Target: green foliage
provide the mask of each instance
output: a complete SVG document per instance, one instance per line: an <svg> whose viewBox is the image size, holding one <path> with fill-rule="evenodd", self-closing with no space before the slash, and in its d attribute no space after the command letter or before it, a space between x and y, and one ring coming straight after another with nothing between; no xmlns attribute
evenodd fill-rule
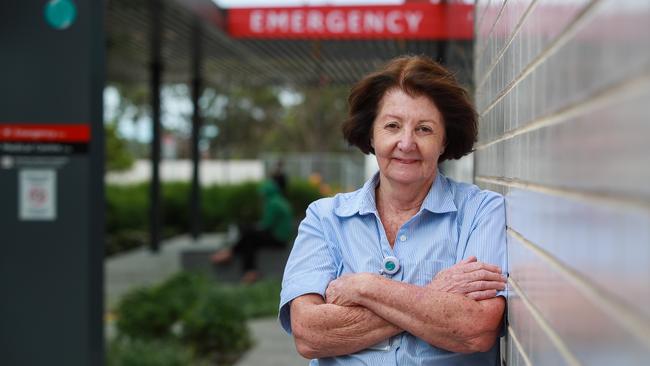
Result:
<svg viewBox="0 0 650 366"><path fill-rule="evenodd" d="M263 280L255 283L249 286L239 286L234 288L239 302L245 315L249 318L260 318L264 317L277 316L279 305L279 296L281 289L281 283L277 280Z"/></svg>
<svg viewBox="0 0 650 366"><path fill-rule="evenodd" d="M203 222L205 230L212 231L225 230L229 224L251 223L259 220L261 213L261 198L258 193L259 182L248 182L234 185L225 185L221 186L215 185L203 188L202 193L202 208Z"/></svg>
<svg viewBox="0 0 650 366"><path fill-rule="evenodd" d="M236 297L229 291L214 288L203 294L191 308L182 317L182 339L193 346L199 354L204 355L221 363L230 363L235 361L239 355L252 346L252 342L246 322L246 317Z"/></svg>
<svg viewBox="0 0 650 366"><path fill-rule="evenodd" d="M149 239L148 233L143 230L136 230L126 229L124 230L118 230L111 234L107 235L105 239L106 243L105 250L105 255L108 256L124 252L146 245Z"/></svg>
<svg viewBox="0 0 650 366"><path fill-rule="evenodd" d="M149 207L149 185L145 183L130 185L107 185L105 190L106 196L106 229L109 234L113 234L119 231L128 230L140 230L145 231L148 229L149 219L148 211Z"/></svg>
<svg viewBox="0 0 650 366"><path fill-rule="evenodd" d="M323 196L320 192L318 187L305 180L293 180L288 184L287 191L287 198L291 204L294 215L300 219L304 217L307 207L313 202L323 197Z"/></svg>
<svg viewBox="0 0 650 366"><path fill-rule="evenodd" d="M174 325L180 320L183 313L195 303L196 299L200 298L202 294L213 287L207 278L198 274L181 272L158 286L142 288L133 291L125 295L118 305L117 310L119 317L116 324L119 334L134 338L159 338L168 336L171 332Z"/></svg>
<svg viewBox="0 0 650 366"><path fill-rule="evenodd" d="M145 244L148 240L149 212L149 185L144 183L129 185L110 185L106 187L107 208L106 221L107 234L106 253L110 255ZM224 231L229 224L238 224L251 223L259 220L261 213L261 199L259 195L257 181L231 185L213 185L202 188L201 196L202 226L205 231ZM162 215L163 235L168 236L189 231L189 206L190 184L185 182L163 183L161 188L162 200ZM288 199L297 218L301 219L308 205L321 196L319 189L306 181L294 180L289 183L287 191Z"/></svg>
<svg viewBox="0 0 650 366"><path fill-rule="evenodd" d="M120 137L117 132L117 128L115 123L111 123L109 124L105 124L105 136L106 170L111 171L118 171L130 169L134 162L134 157L127 148L125 140Z"/></svg>
<svg viewBox="0 0 650 366"><path fill-rule="evenodd" d="M128 360L129 363L114 363L109 365L147 365L158 359L153 356L143 358L139 364L136 353L151 350L162 345L169 345L173 350L181 346L176 342L180 342L202 358L208 358L219 364L231 364L253 344L246 323L249 316L276 315L280 285L277 281L262 283L247 287L217 285L204 275L188 272L180 272L159 285L135 290L124 296L116 308L117 318L116 326L118 337L109 350L109 360ZM178 351L180 357L191 357L192 353L186 350ZM161 363L161 365L176 365L176 363ZM168 357L171 362L176 362L174 357Z"/></svg>
<svg viewBox="0 0 650 366"><path fill-rule="evenodd" d="M190 349L179 342L174 340L154 340L132 339L120 338L111 342L108 348L107 357L107 366L177 366L200 365L201 361L197 360Z"/></svg>
<svg viewBox="0 0 650 366"><path fill-rule="evenodd" d="M169 334L173 325L177 320L174 307L170 300L162 290L158 287L147 287L138 289L125 295L118 305L117 310L119 317L116 324L119 333L128 337L149 339L154 338L163 338Z"/></svg>

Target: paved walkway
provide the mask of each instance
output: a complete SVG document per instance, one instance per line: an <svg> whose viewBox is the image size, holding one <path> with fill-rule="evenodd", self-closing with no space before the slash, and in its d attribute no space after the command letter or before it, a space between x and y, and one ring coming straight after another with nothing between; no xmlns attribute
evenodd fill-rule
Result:
<svg viewBox="0 0 650 366"><path fill-rule="evenodd" d="M305 366L310 362L297 354L292 338L287 335L281 328L276 318L269 319L260 319L252 321L249 324L251 331L256 342L256 346L243 357L237 364L237 366Z"/></svg>
<svg viewBox="0 0 650 366"><path fill-rule="evenodd" d="M189 235L178 236L163 242L158 253L153 253L147 248L139 248L110 258L105 261L105 309L110 310L116 303L122 295L135 288L155 284L164 280L181 269L180 254L186 249L218 249L225 240L225 234L209 234L202 236L198 242L194 242Z"/></svg>
<svg viewBox="0 0 650 366"><path fill-rule="evenodd" d="M166 241L162 244L159 252L154 254L145 248L136 249L127 253L112 257L105 261L105 308L108 312L115 306L120 297L132 289L158 283L181 269L180 254L187 249L206 249L215 250L221 247L225 240L225 234L210 234L202 236L198 242L194 242L189 236L180 236ZM305 366L309 362L297 354L292 339L282 331L276 318L255 320L248 322L256 343L255 347L251 350L238 362L236 366ZM107 316L106 333L108 338L114 333L111 318Z"/></svg>

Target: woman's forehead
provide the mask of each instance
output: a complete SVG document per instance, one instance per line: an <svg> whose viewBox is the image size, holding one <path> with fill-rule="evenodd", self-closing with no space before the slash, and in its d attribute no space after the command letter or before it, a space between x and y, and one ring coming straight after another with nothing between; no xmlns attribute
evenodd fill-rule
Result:
<svg viewBox="0 0 650 366"><path fill-rule="evenodd" d="M378 106L377 116L388 114L394 114L401 115L405 114L412 115L417 115L435 120L440 120L441 116L440 112L434 103L430 99L430 98L422 94L414 96L398 88L394 88L388 90L382 97Z"/></svg>

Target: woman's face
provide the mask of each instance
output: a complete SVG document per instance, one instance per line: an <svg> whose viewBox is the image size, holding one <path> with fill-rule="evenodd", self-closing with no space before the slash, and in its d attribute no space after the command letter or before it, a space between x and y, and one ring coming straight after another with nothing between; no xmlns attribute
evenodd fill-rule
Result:
<svg viewBox="0 0 650 366"><path fill-rule="evenodd" d="M445 138L445 131L441 113L433 103L425 96L412 97L400 89L396 88L387 91L380 102L377 116L373 124L371 143L374 149L382 178L386 178L402 184L425 183L432 181L436 174L438 158L444 152Z"/></svg>

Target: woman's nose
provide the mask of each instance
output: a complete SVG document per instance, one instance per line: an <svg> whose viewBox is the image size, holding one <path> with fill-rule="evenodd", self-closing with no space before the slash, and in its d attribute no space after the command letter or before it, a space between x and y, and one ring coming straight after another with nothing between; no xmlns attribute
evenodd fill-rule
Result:
<svg viewBox="0 0 650 366"><path fill-rule="evenodd" d="M398 142L398 149L402 150L403 151L408 152L414 149L415 145L414 138L412 133L413 132L404 130L402 133Z"/></svg>

